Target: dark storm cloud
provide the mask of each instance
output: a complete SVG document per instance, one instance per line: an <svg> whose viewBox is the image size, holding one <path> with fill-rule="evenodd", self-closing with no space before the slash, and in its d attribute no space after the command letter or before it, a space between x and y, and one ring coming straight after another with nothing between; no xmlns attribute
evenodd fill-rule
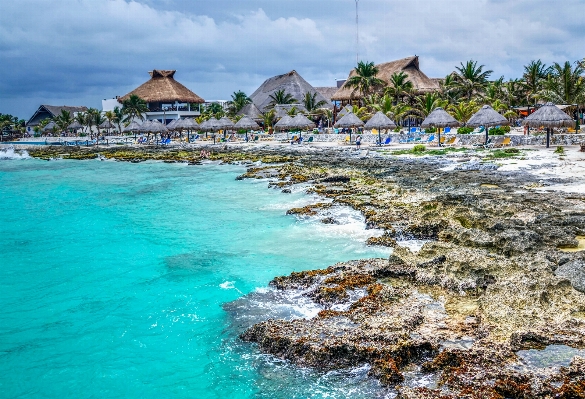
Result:
<svg viewBox="0 0 585 399"><path fill-rule="evenodd" d="M116 0L25 1L2 2L0 6L0 54L2 77L0 81L0 111L28 117L40 103L99 106L101 99L125 94L149 78L146 71L153 69L177 69L177 79L206 99L226 99L234 91L240 89L250 93L266 78L295 69L314 85L334 85L334 78L344 78L355 63L355 0L269 0L227 1L147 0L140 2ZM524 63L540 58L547 62L581 59L584 55L579 46L585 36L585 30L579 16L585 4L583 0L546 1L444 0L359 0L360 22L359 51L360 59L382 62L416 54L420 56L421 68L431 77L443 77L461 62L472 58L494 70L494 76L520 77Z"/></svg>

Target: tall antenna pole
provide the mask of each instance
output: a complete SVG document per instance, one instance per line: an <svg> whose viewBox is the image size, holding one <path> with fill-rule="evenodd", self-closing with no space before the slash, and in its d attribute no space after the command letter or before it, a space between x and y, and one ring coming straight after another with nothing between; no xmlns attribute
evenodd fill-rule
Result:
<svg viewBox="0 0 585 399"><path fill-rule="evenodd" d="M356 10L356 66L359 61L359 34L358 15L358 0L355 0Z"/></svg>

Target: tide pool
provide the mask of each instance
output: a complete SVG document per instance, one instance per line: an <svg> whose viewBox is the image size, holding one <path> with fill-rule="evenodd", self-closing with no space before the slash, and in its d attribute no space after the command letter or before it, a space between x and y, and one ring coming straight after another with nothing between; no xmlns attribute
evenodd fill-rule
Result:
<svg viewBox="0 0 585 399"><path fill-rule="evenodd" d="M165 398L332 398L369 397L380 388L365 377L366 368L322 375L257 353L254 346L238 341L243 328L226 309L229 304L248 293L264 289L273 277L296 271L325 267L340 261L389 255L386 249L365 247L365 239L377 232L364 230L365 224L356 212L343 208L332 208L339 225L324 225L316 218L301 219L284 214L287 209L317 201L300 191L288 195L267 187L267 180L234 180L246 169L242 166L209 164L196 166L182 164L146 163L136 164L108 161L42 161L31 159L0 159L0 391L3 397L40 398ZM250 315L250 323L263 315Z"/></svg>

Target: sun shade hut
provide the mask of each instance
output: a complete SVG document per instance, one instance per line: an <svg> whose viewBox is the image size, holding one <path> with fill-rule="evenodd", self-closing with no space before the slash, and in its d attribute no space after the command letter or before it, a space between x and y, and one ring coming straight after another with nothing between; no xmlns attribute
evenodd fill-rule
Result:
<svg viewBox="0 0 585 399"><path fill-rule="evenodd" d="M131 132L136 133L140 131L141 131L141 124L135 121L132 121L128 126L124 127L123 132Z"/></svg>
<svg viewBox="0 0 585 399"><path fill-rule="evenodd" d="M381 136L380 129L393 129L397 127L397 125L381 111L379 111L366 122L364 127L369 130L373 129L377 129L379 138L377 143L381 145Z"/></svg>
<svg viewBox="0 0 585 399"><path fill-rule="evenodd" d="M134 90L118 99L121 104L132 95L136 95L145 101L151 111L162 108L162 103L205 103L203 99L183 85L175 80L174 77L176 70L153 70L149 72L151 79L144 83Z"/></svg>
<svg viewBox="0 0 585 399"><path fill-rule="evenodd" d="M474 114L467 122L467 125L471 127L476 127L483 126L486 128L485 142L487 145L489 132L489 127L496 126L505 125L509 125L509 121L490 106L485 104L481 109Z"/></svg>
<svg viewBox="0 0 585 399"><path fill-rule="evenodd" d="M546 147L550 148L550 129L557 127L572 127L574 122L571 117L561 110L551 102L547 102L547 103L522 121L522 125L536 128L541 127L546 127L547 131Z"/></svg>
<svg viewBox="0 0 585 399"><path fill-rule="evenodd" d="M248 141L248 136L247 134L249 130L259 129L259 125L253 120L249 117L245 116L239 120L234 126L234 128L239 130L241 129L245 129L246 131L246 141Z"/></svg>
<svg viewBox="0 0 585 399"><path fill-rule="evenodd" d="M54 121L50 121L43 129L43 131L51 131L55 130L56 125Z"/></svg>
<svg viewBox="0 0 585 399"><path fill-rule="evenodd" d="M291 125L290 124L293 118L288 115L284 115L274 126L274 128L281 131L290 129Z"/></svg>
<svg viewBox="0 0 585 399"><path fill-rule="evenodd" d="M421 124L421 128L426 128L433 127L438 128L438 145L441 146L440 129L447 127L456 127L460 126L460 122L459 122L442 108L441 107L437 107L426 117Z"/></svg>
<svg viewBox="0 0 585 399"><path fill-rule="evenodd" d="M350 112L346 114L334 124L334 127L339 128L355 128L359 127L364 126L364 122L353 113L351 112ZM350 142L351 140L351 132L350 130L349 136Z"/></svg>
<svg viewBox="0 0 585 399"><path fill-rule="evenodd" d="M291 119L290 123L291 127L298 128L301 132L298 136L302 137L302 129L307 129L315 127L315 126L314 122L307 118L305 115L301 114L297 114L294 118Z"/></svg>
<svg viewBox="0 0 585 399"><path fill-rule="evenodd" d="M218 120L219 124L224 132L224 137L225 139L226 130L231 129L233 129L234 125L233 121L229 118L227 117L223 117Z"/></svg>
<svg viewBox="0 0 585 399"><path fill-rule="evenodd" d="M177 123L178 123L182 120L180 119L174 119L166 125L167 129L172 130L176 130Z"/></svg>
<svg viewBox="0 0 585 399"><path fill-rule="evenodd" d="M68 124L67 129L76 130L81 129L84 127L77 121L73 121L69 126Z"/></svg>

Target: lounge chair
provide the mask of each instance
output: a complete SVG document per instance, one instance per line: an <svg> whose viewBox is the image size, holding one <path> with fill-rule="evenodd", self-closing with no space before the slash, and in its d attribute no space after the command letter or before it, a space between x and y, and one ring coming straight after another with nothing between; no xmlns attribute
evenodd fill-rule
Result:
<svg viewBox="0 0 585 399"><path fill-rule="evenodd" d="M510 146L511 144L511 139L508 137L503 137L505 138L501 138L501 140L497 140L493 145L493 147L499 147ZM500 139L499 137L498 139Z"/></svg>
<svg viewBox="0 0 585 399"><path fill-rule="evenodd" d="M446 142L442 142L442 145L445 146L450 146L456 141L456 137L453 137L449 138Z"/></svg>
<svg viewBox="0 0 585 399"><path fill-rule="evenodd" d="M386 146L390 145L391 141L391 137L387 137L384 142L383 141L382 143L378 141L377 140L376 145L382 146Z"/></svg>
<svg viewBox="0 0 585 399"><path fill-rule="evenodd" d="M488 143L485 147L486 148L491 148L500 147L504 140L504 136L500 136L496 138Z"/></svg>
<svg viewBox="0 0 585 399"><path fill-rule="evenodd" d="M447 134L451 132L451 127L445 127L443 131L444 134Z"/></svg>
<svg viewBox="0 0 585 399"><path fill-rule="evenodd" d="M453 137L449 142L444 145L446 146L453 147L459 144L460 139L457 137Z"/></svg>
<svg viewBox="0 0 585 399"><path fill-rule="evenodd" d="M412 136L407 136L406 140L402 139L404 140L399 140L399 143L404 144L412 143L414 141L414 137Z"/></svg>
<svg viewBox="0 0 585 399"><path fill-rule="evenodd" d="M346 144L351 144L350 140L350 136L348 134L344 139L343 143Z"/></svg>
<svg viewBox="0 0 585 399"><path fill-rule="evenodd" d="M308 140L305 141L306 144L311 143L314 141L314 137L312 136L311 135L308 139Z"/></svg>
<svg viewBox="0 0 585 399"><path fill-rule="evenodd" d="M433 142L435 138L435 137L432 133L427 139L422 141L422 143L427 144L429 144Z"/></svg>
<svg viewBox="0 0 585 399"><path fill-rule="evenodd" d="M429 143L430 146L438 146L442 146L445 142L445 137L443 136L441 136L440 141L440 145L439 144L438 140L434 140L434 141Z"/></svg>
<svg viewBox="0 0 585 399"><path fill-rule="evenodd" d="M421 133L420 127L414 127L410 128L410 134L414 134Z"/></svg>

